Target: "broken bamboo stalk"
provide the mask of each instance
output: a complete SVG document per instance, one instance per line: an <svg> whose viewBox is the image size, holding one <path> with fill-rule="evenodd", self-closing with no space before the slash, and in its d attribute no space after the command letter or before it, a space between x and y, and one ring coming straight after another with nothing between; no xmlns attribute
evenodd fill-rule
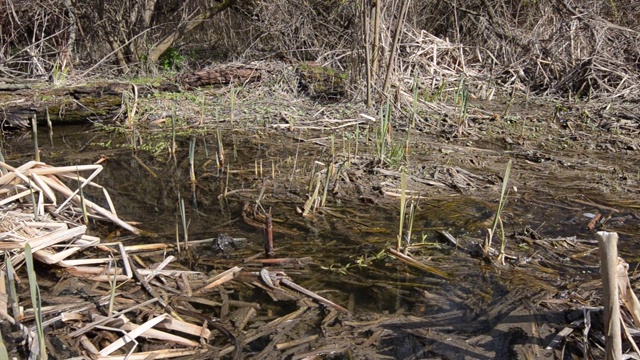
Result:
<svg viewBox="0 0 640 360"><path fill-rule="evenodd" d="M102 207L87 199L83 199L87 207L95 211L99 214L107 218L111 221L134 234L139 235L141 231L125 222L120 219L108 210ZM68 197L72 196L72 191L63 184L56 178L51 178L43 177L43 180L52 188L58 191L64 195Z"/></svg>
<svg viewBox="0 0 640 360"><path fill-rule="evenodd" d="M618 262L617 249L618 234L614 232L609 232L602 231L597 232L600 255L600 271L602 279L603 287L604 325L604 333L606 341L605 360L622 360L622 346L620 320L621 322L618 290L617 283L617 266Z"/></svg>

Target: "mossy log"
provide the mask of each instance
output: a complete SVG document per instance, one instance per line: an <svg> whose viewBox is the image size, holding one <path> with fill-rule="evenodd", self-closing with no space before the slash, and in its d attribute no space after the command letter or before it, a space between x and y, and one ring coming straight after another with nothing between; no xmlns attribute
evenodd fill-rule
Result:
<svg viewBox="0 0 640 360"><path fill-rule="evenodd" d="M320 100L335 100L343 98L347 93L348 74L345 72L340 72L329 67L313 63L299 63L296 67L296 74L299 76L298 89L315 99Z"/></svg>
<svg viewBox="0 0 640 360"><path fill-rule="evenodd" d="M15 91L0 90L0 103L3 109L0 118L3 129L20 129L30 127L34 115L39 123L46 122L47 112L52 124L94 121L100 122L112 119L121 110L123 93L130 90L131 85L123 83L108 83L79 86L66 88L54 88L47 84L37 84Z"/></svg>
<svg viewBox="0 0 640 360"><path fill-rule="evenodd" d="M123 112L123 101L127 93L133 94L133 85L129 83L112 82L108 83L100 83L69 87L54 87L47 83L6 84L0 81L0 128L5 129L19 129L30 128L33 116L40 123L46 124L47 114L53 124L60 123L97 122L106 123L114 121L119 113ZM179 92L181 87L190 88L214 85L226 85L232 82L238 82L245 83L259 80L261 76L260 69L241 66L236 66L217 69L206 69L182 75L176 81L166 81L159 84L137 86L138 96L145 96L153 92Z"/></svg>
<svg viewBox="0 0 640 360"><path fill-rule="evenodd" d="M234 65L220 68L205 69L186 74L181 77L181 82L186 86L190 88L214 85L226 85L235 82L245 84L251 82L259 81L261 78L261 71L257 68L241 65Z"/></svg>

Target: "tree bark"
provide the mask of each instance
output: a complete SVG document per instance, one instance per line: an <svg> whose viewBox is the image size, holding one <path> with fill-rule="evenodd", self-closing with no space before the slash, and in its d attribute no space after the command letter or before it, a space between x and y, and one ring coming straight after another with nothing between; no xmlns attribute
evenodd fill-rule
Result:
<svg viewBox="0 0 640 360"><path fill-rule="evenodd" d="M215 15L229 8L237 3L237 0L225 0L215 6L208 8L201 14L190 20L188 20L179 25L176 29L159 42L149 53L149 61L154 63L158 61L161 55L175 43L175 42L186 34L194 29L205 21L211 18Z"/></svg>
<svg viewBox="0 0 640 360"><path fill-rule="evenodd" d="M68 13L69 19L69 36L67 41L66 52L65 56L68 61L69 65L73 64L73 59L74 49L77 31L77 25L74 7L73 6L71 0L63 0Z"/></svg>

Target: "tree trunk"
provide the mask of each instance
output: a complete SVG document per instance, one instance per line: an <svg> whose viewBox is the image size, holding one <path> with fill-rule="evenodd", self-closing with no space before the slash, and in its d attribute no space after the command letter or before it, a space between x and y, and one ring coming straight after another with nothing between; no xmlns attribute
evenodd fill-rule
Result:
<svg viewBox="0 0 640 360"><path fill-rule="evenodd" d="M154 63L158 61L161 55L175 43L179 39L187 33L191 31L208 19L236 4L237 0L225 0L215 6L207 9L201 14L197 16L193 19L182 22L177 28L158 43L155 47L150 50L148 60Z"/></svg>

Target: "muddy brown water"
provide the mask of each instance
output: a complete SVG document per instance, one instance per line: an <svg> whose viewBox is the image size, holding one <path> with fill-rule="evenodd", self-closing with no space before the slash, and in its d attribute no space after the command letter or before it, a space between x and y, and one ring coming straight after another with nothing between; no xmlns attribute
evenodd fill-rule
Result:
<svg viewBox="0 0 640 360"><path fill-rule="evenodd" d="M495 213L500 176L505 162L485 167L492 197L470 191L434 191L418 201L414 225L414 244L421 243L414 253L444 273L446 277L411 269L380 253L385 249L394 246L399 222L398 199L382 193L399 185L399 178L367 178L375 167L361 163L342 189L329 195L326 207L307 219L299 215L310 192L310 175L316 161L327 163L331 161L329 146L297 141L288 134L226 131L222 137L225 149L225 168L220 169L215 162L216 134L197 134L195 168L197 183L193 185L189 182L188 136L178 136L176 160L171 159L167 147L168 135L147 143L137 143L138 151L131 150L131 137L89 126L57 127L52 135L41 134L39 140L42 161L56 166L92 163L104 155L108 159L96 181L108 189L121 219L137 222L151 236L134 238L118 233L111 226L95 225L93 230L105 236L119 236L130 243L153 242L175 242L177 225L182 237L179 198L185 202L189 240L216 238L223 233L239 240L234 247L200 246L192 257L181 261L182 266L206 272L226 269L263 250L264 233L243 219L243 208L255 206L258 199L263 208L271 211L277 228L275 235L276 257L306 258L298 268L287 272L295 281L326 296L364 316L368 314L410 314L420 316L448 315L434 327L476 334L491 330L512 308L504 309L497 305L504 299L534 298L543 292L557 299L569 296L580 284L598 278L597 254L588 253L576 258L569 250L549 256L536 243L538 235L546 239L576 236L578 240L594 240L594 235L586 229L590 213L602 212L609 221L609 229L621 232L621 252L634 270L638 263L637 251L639 247L637 204L630 202L627 206L607 206L596 184L617 180L596 175L586 187L573 178L570 171L559 175L549 171L541 155L511 152L512 157L527 165L514 166L513 180L520 188L512 189L504 215L509 237L508 253L515 253L522 268L510 271L493 267L469 251L481 243ZM33 143L29 133L4 135L2 151L8 164L17 166L33 158ZM455 248L440 236L438 230L445 230L457 237L461 245ZM568 151L557 161L581 160L581 154ZM490 151L508 153L501 145L483 144ZM613 155L602 162L615 166L622 161ZM316 163L316 170L325 169Z"/></svg>

